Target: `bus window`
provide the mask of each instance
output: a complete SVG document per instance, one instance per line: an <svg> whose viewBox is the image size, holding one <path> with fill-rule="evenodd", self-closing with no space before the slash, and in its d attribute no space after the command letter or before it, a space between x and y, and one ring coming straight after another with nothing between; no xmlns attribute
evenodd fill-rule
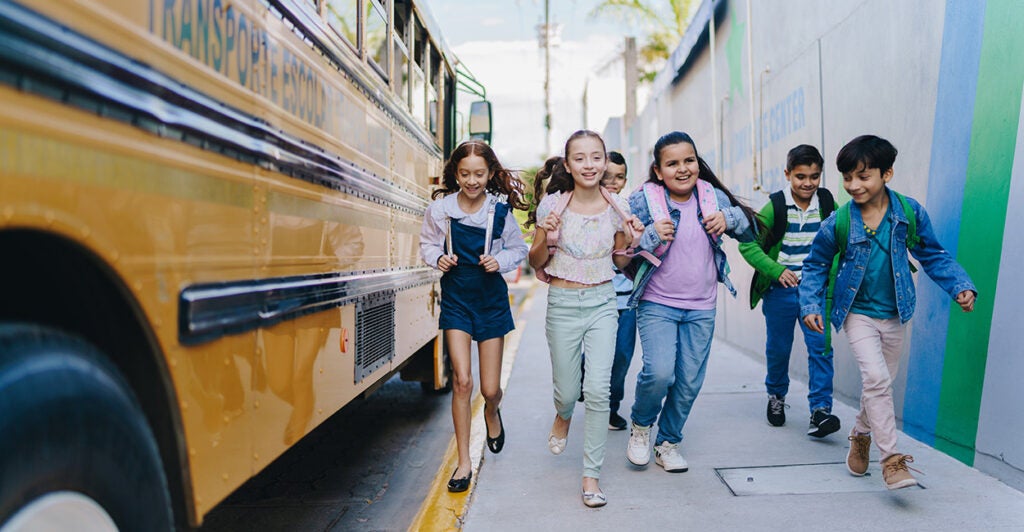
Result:
<svg viewBox="0 0 1024 532"><path fill-rule="evenodd" d="M409 92L409 62L408 53L404 44L396 37L394 40L394 71L393 73L395 82L394 89L399 100L408 108L409 102L408 98Z"/></svg>
<svg viewBox="0 0 1024 532"><path fill-rule="evenodd" d="M426 62L429 56L429 49L426 32L422 24L416 19L414 26L415 32L413 36L413 43L412 52L414 60L411 66L411 81L410 110L417 123L427 126L425 109L426 103L426 78L425 73L427 66Z"/></svg>
<svg viewBox="0 0 1024 532"><path fill-rule="evenodd" d="M366 25L365 42L365 52L379 73L386 80L390 78L387 70L389 41L387 37L388 31L386 12L385 7L377 0L366 0L366 16L364 20Z"/></svg>
<svg viewBox="0 0 1024 532"><path fill-rule="evenodd" d="M443 94L442 90L443 66L439 52L436 48L431 47L429 53L430 59L427 71L430 72L430 78L427 83L428 87L428 128L435 137L440 139L439 132L439 116L440 106L439 95Z"/></svg>
<svg viewBox="0 0 1024 532"><path fill-rule="evenodd" d="M350 45L354 51L359 52L358 4L358 0L328 0L326 10L326 16L328 25Z"/></svg>
<svg viewBox="0 0 1024 532"><path fill-rule="evenodd" d="M394 47L394 84L393 88L400 101L408 108L410 107L409 89L410 85L410 58L412 42L409 38L410 29L409 18L409 4L401 0L395 0L393 5Z"/></svg>

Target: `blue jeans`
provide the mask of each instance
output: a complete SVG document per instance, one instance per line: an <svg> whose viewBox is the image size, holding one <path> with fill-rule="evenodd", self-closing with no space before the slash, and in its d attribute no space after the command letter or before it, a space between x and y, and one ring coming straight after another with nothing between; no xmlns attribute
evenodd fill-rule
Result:
<svg viewBox="0 0 1024 532"><path fill-rule="evenodd" d="M767 372L765 383L768 394L786 396L790 382L788 374L790 355L794 339L794 322L798 323L802 331L808 354L808 401L811 412L819 407L831 411L832 405L834 366L831 349L825 353L825 339L823 334L812 331L799 319L800 307L797 287L787 288L774 284L764 295L762 301L762 309L766 322L766 350Z"/></svg>
<svg viewBox="0 0 1024 532"><path fill-rule="evenodd" d="M655 444L664 442L677 443L682 440L682 429L703 383L715 325L715 310L692 310L680 309L642 300L637 307L637 320L642 348L643 366L637 380L635 399L631 415L632 421L641 426L652 426L657 419L659 428Z"/></svg>
<svg viewBox="0 0 1024 532"><path fill-rule="evenodd" d="M625 379L635 350L636 330L636 309L619 309L617 333L611 378L610 403L609 401L610 412L617 412L624 396Z"/></svg>

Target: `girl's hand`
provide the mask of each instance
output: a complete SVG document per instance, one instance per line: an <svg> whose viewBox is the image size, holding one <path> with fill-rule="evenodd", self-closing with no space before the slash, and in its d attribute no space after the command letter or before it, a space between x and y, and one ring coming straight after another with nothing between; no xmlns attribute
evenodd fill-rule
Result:
<svg viewBox="0 0 1024 532"><path fill-rule="evenodd" d="M970 290L965 290L957 295L956 300L964 312L972 312L976 298L976 294Z"/></svg>
<svg viewBox="0 0 1024 532"><path fill-rule="evenodd" d="M664 219L653 223L653 225L661 241L670 242L674 239L675 227L671 219Z"/></svg>
<svg viewBox="0 0 1024 532"><path fill-rule="evenodd" d="M784 287L789 288L798 286L799 280L795 272L786 268L779 277L778 282Z"/></svg>
<svg viewBox="0 0 1024 532"><path fill-rule="evenodd" d="M824 333L823 321L822 320L822 315L818 314L809 314L803 318L804 324L810 329L818 333Z"/></svg>
<svg viewBox="0 0 1024 532"><path fill-rule="evenodd" d="M623 232L625 236L625 244L627 248L633 244L633 233L636 232L638 233L643 231L643 224L635 215L630 218L623 221Z"/></svg>
<svg viewBox="0 0 1024 532"><path fill-rule="evenodd" d="M552 213L547 216L544 219L539 225L542 228L547 232L557 231L560 227L561 222L559 216L553 213Z"/></svg>
<svg viewBox="0 0 1024 532"><path fill-rule="evenodd" d="M498 271L499 265L497 261L493 256L489 255L480 255L480 261L478 264L484 268L485 272L492 273Z"/></svg>
<svg viewBox="0 0 1024 532"><path fill-rule="evenodd" d="M704 219L704 226L707 233L715 237L721 236L726 230L726 220L723 212L719 211Z"/></svg>
<svg viewBox="0 0 1024 532"><path fill-rule="evenodd" d="M442 272L446 272L457 265L457 255L441 255L438 260L438 267Z"/></svg>

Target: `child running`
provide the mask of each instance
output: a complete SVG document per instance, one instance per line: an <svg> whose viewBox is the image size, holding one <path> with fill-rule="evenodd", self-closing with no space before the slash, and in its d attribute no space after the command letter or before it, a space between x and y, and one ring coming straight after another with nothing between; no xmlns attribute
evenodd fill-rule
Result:
<svg viewBox="0 0 1024 532"><path fill-rule="evenodd" d="M811 145L799 145L789 151L784 173L789 186L770 195L770 200L759 212L760 219L770 230L762 232L758 241L740 244L739 249L744 258L755 270L750 293L751 309L755 308L759 300L763 300L762 309L766 324L765 356L767 369L765 383L768 395L766 414L768 423L777 427L785 424L785 400L789 386L789 365L794 335L794 323L800 323L808 356L808 400L810 411L808 435L820 438L840 430L840 419L831 413L834 366L831 346L826 344L825 335L810 329L801 321L798 291L803 261L809 252L811 243L821 224L835 209L834 198L828 190L820 187L824 161L819 151Z"/></svg>
<svg viewBox="0 0 1024 532"><path fill-rule="evenodd" d="M442 271L439 327L444 332L453 371L452 413L458 452L458 465L447 485L450 492L463 492L469 488L472 475L469 446L470 424L470 401L473 388L471 356L471 342L477 341L481 395L485 401L486 446L494 453L501 452L506 438L499 408L502 396L500 385L504 336L514 328L506 282L500 274L514 269L526 255L529 249L511 209L527 209L521 197L521 185L516 177L502 166L490 146L481 141L470 141L457 146L444 168L442 187L433 192L434 201L428 206L420 236L421 258L429 265Z"/></svg>
<svg viewBox="0 0 1024 532"><path fill-rule="evenodd" d="M526 223L536 223L536 231L529 255L531 267L545 271L549 279L546 332L552 364L553 393L556 412L548 441L550 451L557 455L564 451L574 407L581 388L581 346L585 351L585 379L583 383L585 413L582 501L588 507L603 507L608 499L598 486L607 436L609 389L617 316L614 290L610 282L614 275L613 264L623 268L630 261L626 255L612 252L624 251L631 242L629 227L639 232L639 222L633 216L625 222L609 202L615 201L620 212L628 213L628 207L622 198L608 194L599 185L606 168L606 148L600 136L593 131L581 130L572 134L566 142L564 166L572 180L556 171L552 173L548 191ZM552 249L547 246L547 234L557 231L557 239ZM557 212L560 201L566 194L572 194L561 212Z"/></svg>
<svg viewBox="0 0 1024 532"><path fill-rule="evenodd" d="M632 291L632 281L616 268L612 284L616 294L618 317L618 323L610 385L609 419L608 428L612 430L625 430L628 422L617 413L624 395L625 380L635 350L636 334L636 311L627 304ZM609 151L606 172L600 184L613 194L620 194L627 186L627 164L622 154L616 151Z"/></svg>
<svg viewBox="0 0 1024 532"><path fill-rule="evenodd" d="M650 460L650 432L656 419L659 427L655 447L656 463L669 472L686 472L689 464L677 451L685 422L702 385L714 330L718 282L722 282L735 297L735 290L727 276L728 268L720 237L724 232L740 241L752 241L756 236L756 220L753 210L739 202L718 179L697 152L692 138L687 133L671 132L661 137L655 144L648 182L629 197L630 208L646 226L638 247L661 257L660 266L655 267L649 262L641 264L629 304L637 309L637 320L641 342L643 366L637 380L627 458L636 466L645 466Z"/></svg>
<svg viewBox="0 0 1024 532"><path fill-rule="evenodd" d="M862 377L860 409L849 437L851 443L846 462L850 474L861 476L867 473L872 433L881 455L883 482L889 490L917 485L906 464L914 458L898 452L894 405L891 391L892 380L898 371L907 321L913 316L916 297L907 251L917 259L928 276L967 312L973 311L977 290L966 272L936 239L927 213L917 200L901 195L886 187L892 178L897 149L888 141L871 134L855 138L842 148L837 157L837 167L843 176L843 186L853 199L824 222L814 240L809 256L805 259L799 293L803 321L812 330L824 333L824 314L833 325L845 331ZM821 301L825 299L826 283L832 284L831 310L822 310ZM840 258L837 273L829 274L836 254Z"/></svg>

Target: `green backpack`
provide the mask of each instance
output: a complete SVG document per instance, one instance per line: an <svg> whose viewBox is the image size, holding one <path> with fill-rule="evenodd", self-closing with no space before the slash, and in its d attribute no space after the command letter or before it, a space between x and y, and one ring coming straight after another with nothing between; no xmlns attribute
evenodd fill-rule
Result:
<svg viewBox="0 0 1024 532"><path fill-rule="evenodd" d="M845 254L848 243L851 219L850 208L850 201L836 209L835 234L836 241L839 248L833 259L829 274L826 296L825 313L823 317L825 333L825 352L831 352L831 336L830 317L833 300L834 288L839 269L840 263ZM897 192L893 191L901 206L909 225L906 243L908 250L916 247L920 242L920 238L917 233L917 225L916 216L912 207L903 195ZM916 267L910 262L910 271L917 272Z"/></svg>

